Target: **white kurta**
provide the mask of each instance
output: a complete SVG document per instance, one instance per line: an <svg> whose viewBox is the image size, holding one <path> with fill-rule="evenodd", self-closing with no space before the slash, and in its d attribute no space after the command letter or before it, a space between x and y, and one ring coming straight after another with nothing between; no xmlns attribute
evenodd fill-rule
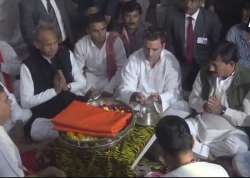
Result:
<svg viewBox="0 0 250 178"><path fill-rule="evenodd" d="M0 126L0 169L0 177L24 177L23 167L19 152L17 148L6 132L2 126Z"/></svg>
<svg viewBox="0 0 250 178"><path fill-rule="evenodd" d="M22 64L21 68L20 79L21 77L20 84L20 91L21 103L22 107L30 109L46 102L50 100L57 95L55 90L54 88L48 89L47 90L35 95L34 92L34 85L31 74L28 68L25 64ZM77 95L82 95L82 91L86 86L86 81L85 79L82 75L79 67L72 52L70 52L70 59L72 67L72 75L74 80L72 83L68 84L69 87L71 92Z"/></svg>
<svg viewBox="0 0 250 178"><path fill-rule="evenodd" d="M229 176L225 169L219 165L209 163L205 162L194 162L196 163L192 163L182 166L175 170L161 177L229 177Z"/></svg>
<svg viewBox="0 0 250 178"><path fill-rule="evenodd" d="M116 39L113 46L114 46L114 50L117 67L117 71L116 73L110 81L108 80L107 67L106 41L104 44L102 48L100 49L94 44L89 35L87 35L78 41L75 47L75 55L79 65L87 79L87 90L91 89L92 88L101 92L104 91L111 93L114 93L116 89L120 83L120 72L123 66L126 64L127 60L126 54L122 40L119 38ZM109 33L107 33L107 38L109 35Z"/></svg>
<svg viewBox="0 0 250 178"><path fill-rule="evenodd" d="M0 41L0 49L2 53L4 62L1 65L1 71L6 73L12 76L16 76L19 75L20 71L21 61L20 62L16 53L12 47L10 45L3 41Z"/></svg>
<svg viewBox="0 0 250 178"><path fill-rule="evenodd" d="M13 89L14 89L13 93L19 100L19 80L15 80L16 76L19 76L20 72L21 62L16 53L14 49L7 43L3 41L0 41L0 49L2 53L4 62L1 65L1 72L4 72L4 73L9 74L12 78ZM3 76L2 73L0 73L0 81L5 84L6 81L5 81Z"/></svg>
<svg viewBox="0 0 250 178"><path fill-rule="evenodd" d="M217 115L204 113L203 106L207 101L204 101L201 96L202 89L200 75L199 73L194 84L192 92L190 96L189 101L190 106L194 109L199 113L203 113L199 119L190 119L187 121L192 131L192 134L197 137L204 143L208 144L210 151L213 155L217 157L224 156L231 156L239 153L248 151L249 141L248 136L242 131L235 127L240 127L249 126L250 122L249 118L250 110L250 92L246 97L243 102L244 110L243 112L230 108L227 99L227 93L226 93L230 86L234 77L233 75L224 80L218 78L214 81L209 81L210 85L214 86L210 92L210 96L216 96L221 102L221 104L227 108L223 116Z"/></svg>
<svg viewBox="0 0 250 178"><path fill-rule="evenodd" d="M210 93L211 97L215 92L215 96L221 100L221 104L225 106L227 108L225 114L222 116L225 118L236 127L249 127L250 125L250 116L249 118L250 112L250 91L247 95L243 101L243 105L244 111L239 111L228 107L227 95L226 92L227 90L230 86L233 79L233 75L225 80L216 79L216 91L214 92L215 85L213 85L214 87ZM203 105L208 101L204 101L201 96L201 89L202 91L200 75L199 73L198 75L195 82L193 86L193 89L189 98L189 103L191 108L195 109L199 113L203 112Z"/></svg>
<svg viewBox="0 0 250 178"><path fill-rule="evenodd" d="M149 63L145 56L143 49L140 49L130 56L128 64L123 68L121 76L122 76L122 82L120 87L119 96L120 94L120 99L129 104L131 96L134 92L141 92L147 97L154 93L159 93L161 98L162 104L162 110L164 111L170 107L170 105L178 100L180 95L180 89L181 91L180 84L181 80L180 75L180 69L179 64L176 59L169 51L165 50L162 51L159 62L152 68Z"/></svg>
<svg viewBox="0 0 250 178"><path fill-rule="evenodd" d="M5 93L6 93L8 97L11 102L11 118L6 122L4 126L7 131L9 131L13 128L17 121L22 121L24 123L28 121L32 115L31 111L27 109L22 109L17 102L15 96L8 91L0 81L0 85L4 87Z"/></svg>

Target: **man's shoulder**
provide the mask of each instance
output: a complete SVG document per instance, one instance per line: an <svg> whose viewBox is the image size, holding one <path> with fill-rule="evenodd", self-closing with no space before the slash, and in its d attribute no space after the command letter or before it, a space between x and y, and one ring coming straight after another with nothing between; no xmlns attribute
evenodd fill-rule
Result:
<svg viewBox="0 0 250 178"><path fill-rule="evenodd" d="M191 163L180 167L173 171L165 175L167 177L186 177L184 176L191 177L189 176L196 177L202 176L211 177L228 177L228 174L225 169L221 166L216 164L205 162L194 162L196 163ZM187 171L188 169L188 173Z"/></svg>
<svg viewBox="0 0 250 178"><path fill-rule="evenodd" d="M75 45L76 47L79 46L87 45L87 44L90 40L90 36L89 35L85 35L77 41Z"/></svg>
<svg viewBox="0 0 250 178"><path fill-rule="evenodd" d="M145 49L141 48L131 54L130 57L136 58L140 58L144 57L144 50Z"/></svg>
<svg viewBox="0 0 250 178"><path fill-rule="evenodd" d="M239 70L238 75L240 77L241 83L250 84L250 76L249 78L250 74L250 70L249 69L242 66L239 66Z"/></svg>
<svg viewBox="0 0 250 178"><path fill-rule="evenodd" d="M173 53L166 49L165 49L161 52L163 53L162 56L166 62L166 66L167 65L171 64L173 67L178 68L180 67L180 65L177 59Z"/></svg>
<svg viewBox="0 0 250 178"><path fill-rule="evenodd" d="M220 22L218 15L216 13L204 8L201 8L200 10L200 14L204 17L203 21L204 19L204 23L219 21Z"/></svg>

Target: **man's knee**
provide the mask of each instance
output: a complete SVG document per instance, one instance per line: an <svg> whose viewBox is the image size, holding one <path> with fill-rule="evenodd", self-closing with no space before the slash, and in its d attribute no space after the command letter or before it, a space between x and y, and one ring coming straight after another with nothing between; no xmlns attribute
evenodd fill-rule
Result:
<svg viewBox="0 0 250 178"><path fill-rule="evenodd" d="M225 142L225 144L228 144L228 150L231 155L235 155L240 153L244 153L248 151L249 145L249 141L247 136L235 137L237 136L230 138L228 138Z"/></svg>

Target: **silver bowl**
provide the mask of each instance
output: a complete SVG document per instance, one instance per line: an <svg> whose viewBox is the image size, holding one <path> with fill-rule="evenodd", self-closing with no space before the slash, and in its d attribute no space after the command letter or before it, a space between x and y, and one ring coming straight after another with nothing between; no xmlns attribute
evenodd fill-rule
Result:
<svg viewBox="0 0 250 178"><path fill-rule="evenodd" d="M141 107L141 110L140 111L136 113L136 124L140 125L141 126L156 126L160 120L161 119L159 114L154 108L150 107Z"/></svg>

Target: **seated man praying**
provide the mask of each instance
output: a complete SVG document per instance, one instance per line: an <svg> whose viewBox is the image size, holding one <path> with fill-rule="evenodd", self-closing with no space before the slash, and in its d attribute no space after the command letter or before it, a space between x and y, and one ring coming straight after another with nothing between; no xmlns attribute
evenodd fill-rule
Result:
<svg viewBox="0 0 250 178"><path fill-rule="evenodd" d="M239 65L238 51L236 45L230 42L223 42L215 51L210 60L209 65L200 71L193 86L193 89L189 99L189 104L196 112L201 114L195 118L188 119L188 123L192 131L192 133L198 141L208 146L211 158L213 158L228 156L233 156L239 153L247 152L249 145L249 139L247 135L244 131L244 127L250 127L250 120L249 116L250 112L250 71Z"/></svg>
<svg viewBox="0 0 250 178"><path fill-rule="evenodd" d="M36 54L35 53L27 60L22 63L20 77L21 77L20 84L20 89L21 103L23 107L32 111L34 117L27 123L25 131L29 132L33 123L36 118L52 118L62 111L74 100L87 101L87 97L82 97L82 91L86 86L86 81L81 73L77 63L76 62L73 53L65 47L59 46L58 35L54 26L50 24L42 24L38 26L34 36L34 44L38 50ZM43 124L36 124L39 128L42 132L44 128ZM47 124L46 120L44 124Z"/></svg>

